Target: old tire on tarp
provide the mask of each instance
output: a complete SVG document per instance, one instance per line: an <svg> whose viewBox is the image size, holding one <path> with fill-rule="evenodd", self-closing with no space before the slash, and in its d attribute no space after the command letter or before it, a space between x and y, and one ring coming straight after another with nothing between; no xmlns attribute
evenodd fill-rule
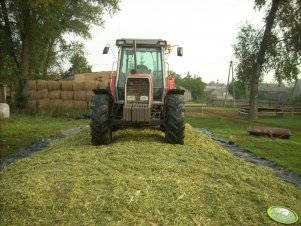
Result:
<svg viewBox="0 0 301 226"><path fill-rule="evenodd" d="M111 101L109 96L105 94L96 94L93 98L91 108L92 112L91 113L91 119L90 123L91 133L91 141L93 145L106 145L111 143L112 139L112 131L111 124L109 119L111 107Z"/></svg>
<svg viewBox="0 0 301 226"><path fill-rule="evenodd" d="M183 95L177 94L170 94L172 95L167 95L166 104L166 115L165 134L165 138L166 142L173 144L184 144L184 133L185 127L184 112L185 110L184 99Z"/></svg>

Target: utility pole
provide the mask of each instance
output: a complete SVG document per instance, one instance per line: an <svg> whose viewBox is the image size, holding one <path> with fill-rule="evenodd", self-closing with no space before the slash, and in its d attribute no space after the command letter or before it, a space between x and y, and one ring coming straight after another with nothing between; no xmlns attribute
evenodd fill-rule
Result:
<svg viewBox="0 0 301 226"><path fill-rule="evenodd" d="M235 101L235 86L234 82L235 84L233 69L233 63L231 64L232 72L232 86L233 100L233 106L234 108L236 104Z"/></svg>
<svg viewBox="0 0 301 226"><path fill-rule="evenodd" d="M232 61L231 59L230 63L228 75L227 83L226 87L226 91L224 105L225 107L227 102L228 91L229 79L231 71L232 65Z"/></svg>

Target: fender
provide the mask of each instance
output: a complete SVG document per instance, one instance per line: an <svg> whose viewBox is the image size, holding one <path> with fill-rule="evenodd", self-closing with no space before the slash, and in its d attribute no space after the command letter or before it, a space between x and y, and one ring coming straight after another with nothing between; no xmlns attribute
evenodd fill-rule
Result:
<svg viewBox="0 0 301 226"><path fill-rule="evenodd" d="M167 91L167 95L176 95L174 94L184 95L185 91L186 90L180 89L170 89Z"/></svg>

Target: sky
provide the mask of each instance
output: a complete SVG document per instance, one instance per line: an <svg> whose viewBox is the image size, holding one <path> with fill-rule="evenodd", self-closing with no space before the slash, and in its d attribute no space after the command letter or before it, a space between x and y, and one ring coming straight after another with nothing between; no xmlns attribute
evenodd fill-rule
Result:
<svg viewBox="0 0 301 226"><path fill-rule="evenodd" d="M171 69L184 77L188 72L192 75L200 76L204 82L218 81L226 84L229 70L229 63L233 56L233 46L240 27L247 21L261 29L264 25L263 20L265 14L254 10L254 0L188 0L184 1L168 0L122 0L120 4L120 11L116 13L111 17L105 16L105 27L91 27L92 39L84 41L86 48L87 58L90 65L92 65L92 71L108 71L112 69L112 63L116 61L111 51L107 56L102 54L103 48L108 44L115 45L116 38L132 38L163 39L172 45L179 45L183 47L184 57L177 57L176 47L167 60ZM117 57L118 49L114 46L112 49Z"/></svg>

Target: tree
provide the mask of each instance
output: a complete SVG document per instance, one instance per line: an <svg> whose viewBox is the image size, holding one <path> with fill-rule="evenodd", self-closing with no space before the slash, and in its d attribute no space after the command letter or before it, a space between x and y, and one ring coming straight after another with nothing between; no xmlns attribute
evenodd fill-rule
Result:
<svg viewBox="0 0 301 226"><path fill-rule="evenodd" d="M261 31L255 28L249 23L245 23L240 29L240 31L238 34L236 43L233 46L234 50L234 54L238 62L235 68L236 76L235 87L236 93L236 98L245 98L249 97L250 87L253 70L253 66L256 60L256 56L258 52L260 47L260 43L262 39L263 35ZM263 65L261 70L266 73L273 69L274 59L276 55L275 48L276 50L276 38L275 34L271 34L269 44L269 48L267 49L266 56L265 64ZM232 95L232 82L229 89L229 90ZM260 77L258 82L262 82L262 77Z"/></svg>
<svg viewBox="0 0 301 226"><path fill-rule="evenodd" d="M9 68L0 69L0 76L5 77L11 81L17 81L18 86L17 93L22 94L24 83L28 78L45 77L56 67L59 66L64 44L63 36L67 33L73 33L85 38L89 38L91 25L103 26L104 22L102 18L104 12L109 12L111 15L118 10L118 0L80 0L76 1L70 0L62 0L58 1L48 0L0 0L0 45L1 49L0 54L0 61L7 63ZM7 76L6 72L9 72L10 77Z"/></svg>
<svg viewBox="0 0 301 226"><path fill-rule="evenodd" d="M248 87L245 83L240 80L236 80L234 81L234 85L235 91L234 89L235 95L235 99L247 99L249 98L249 94ZM231 81L228 86L228 90L231 95L233 96L233 81Z"/></svg>
<svg viewBox="0 0 301 226"><path fill-rule="evenodd" d="M205 93L204 88L205 90L205 83L203 83L201 77L196 75L192 76L191 76L189 72L187 73L186 77L182 78L181 77L180 75L174 72L170 73L176 78L176 87L178 88L183 87L191 92L191 94L193 101L198 102L199 102L204 99L205 99Z"/></svg>
<svg viewBox="0 0 301 226"><path fill-rule="evenodd" d="M88 65L88 64L87 60L85 56L78 53L77 53L73 55L70 60L71 66L65 73L65 76L69 76L73 75L77 73L84 73L91 72L92 66Z"/></svg>
<svg viewBox="0 0 301 226"><path fill-rule="evenodd" d="M239 63L237 68L245 82L249 82L250 94L250 106L249 117L252 119L257 119L258 84L264 73L273 71L276 79L280 82L283 80L291 80L296 78L299 72L298 66L301 62L301 28L301 15L300 11L301 7L301 1L299 0L286 1L276 0L272 0L272 1L267 12L265 28L263 34L258 35L259 39L254 40L254 32L253 28L250 28L245 31L241 30L242 36L238 35L238 39L241 44L239 48L235 50ZM259 9L269 4L266 0L255 0L255 6ZM246 34L249 32L251 34L250 39ZM260 40L258 44L257 40Z"/></svg>

